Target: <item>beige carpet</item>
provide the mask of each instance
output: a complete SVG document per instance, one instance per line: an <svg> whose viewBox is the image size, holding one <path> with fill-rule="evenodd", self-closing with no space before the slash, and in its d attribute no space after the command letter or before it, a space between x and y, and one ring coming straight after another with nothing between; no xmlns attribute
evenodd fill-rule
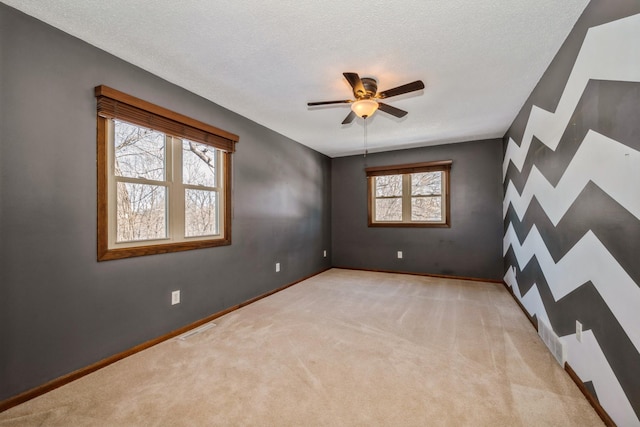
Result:
<svg viewBox="0 0 640 427"><path fill-rule="evenodd" d="M602 425L599 418L566 373L549 354L533 328L506 290L499 284L333 269L216 320L216 326L184 340L173 339L137 354L61 388L0 414L0 426L446 426L581 426Z"/></svg>

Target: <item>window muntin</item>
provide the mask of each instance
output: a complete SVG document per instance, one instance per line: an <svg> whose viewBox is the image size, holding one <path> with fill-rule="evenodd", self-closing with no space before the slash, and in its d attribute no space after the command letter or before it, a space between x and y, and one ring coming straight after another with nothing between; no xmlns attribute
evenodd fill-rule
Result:
<svg viewBox="0 0 640 427"><path fill-rule="evenodd" d="M231 155L237 141L237 136L114 90L105 86L95 88L98 101L98 261L224 245L231 243L230 213L231 191Z"/></svg>
<svg viewBox="0 0 640 427"><path fill-rule="evenodd" d="M449 173L451 161L436 162L380 167L367 168L368 186L369 226L405 226L427 227L432 226L449 227Z"/></svg>

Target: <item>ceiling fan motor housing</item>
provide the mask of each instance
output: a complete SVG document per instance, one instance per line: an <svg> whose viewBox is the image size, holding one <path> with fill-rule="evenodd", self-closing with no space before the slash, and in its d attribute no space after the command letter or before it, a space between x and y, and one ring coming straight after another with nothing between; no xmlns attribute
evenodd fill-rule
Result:
<svg viewBox="0 0 640 427"><path fill-rule="evenodd" d="M354 96L358 99L367 99L372 98L376 95L377 91L377 82L374 78L366 77L361 78L362 85L365 89L365 93L358 92L357 94L354 89Z"/></svg>

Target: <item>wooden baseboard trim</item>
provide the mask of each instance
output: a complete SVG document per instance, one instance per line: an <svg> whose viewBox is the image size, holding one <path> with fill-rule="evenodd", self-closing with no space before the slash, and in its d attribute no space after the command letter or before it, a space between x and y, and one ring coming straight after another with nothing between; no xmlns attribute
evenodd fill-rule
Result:
<svg viewBox="0 0 640 427"><path fill-rule="evenodd" d="M479 278L460 276L446 275L414 272L394 270L370 269L364 268L345 267L335 266L332 268L339 269L361 271L376 272L385 273L402 274L418 276L451 279L473 281L479 282L500 283L504 283L500 280Z"/></svg>
<svg viewBox="0 0 640 427"><path fill-rule="evenodd" d="M583 382L571 367L568 363L565 363L565 370L586 398L605 424L607 426L612 427L616 427L615 423L606 411L600 404L591 394L585 386Z"/></svg>
<svg viewBox="0 0 640 427"><path fill-rule="evenodd" d="M183 334L191 330L214 320L222 316L265 298L324 272L331 268L327 268L318 272L238 304L213 314L188 325L175 330L167 334L143 343L124 351L101 360L93 364L70 373L0 402L0 413L11 408L69 383L132 355Z"/></svg>
<svg viewBox="0 0 640 427"><path fill-rule="evenodd" d="M527 311L523 305L515 295L512 288L505 282L503 281L501 282L517 304L530 322L536 331L538 331L537 319L536 321L534 321L533 317L530 316Z"/></svg>
<svg viewBox="0 0 640 427"><path fill-rule="evenodd" d="M591 394L579 377L566 361L564 367L565 370L594 409L606 426L612 427L616 427L616 425L605 410ZM530 317L526 309L518 299L509 285L503 281L502 283L518 305L522 311L529 320L536 331L538 331L537 322Z"/></svg>

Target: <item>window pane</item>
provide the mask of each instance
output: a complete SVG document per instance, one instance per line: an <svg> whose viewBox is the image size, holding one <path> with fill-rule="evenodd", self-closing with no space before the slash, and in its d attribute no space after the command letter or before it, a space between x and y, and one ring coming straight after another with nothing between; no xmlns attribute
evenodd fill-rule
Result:
<svg viewBox="0 0 640 427"><path fill-rule="evenodd" d="M167 238L166 208L166 187L162 186L118 182L117 187L117 232L116 241L121 242Z"/></svg>
<svg viewBox="0 0 640 427"><path fill-rule="evenodd" d="M375 221L402 221L402 207L401 198L391 198L389 199L376 199L375 216Z"/></svg>
<svg viewBox="0 0 640 427"><path fill-rule="evenodd" d="M442 187L442 171L435 171L437 172L411 173L411 191L412 196L429 195L440 195Z"/></svg>
<svg viewBox="0 0 640 427"><path fill-rule="evenodd" d="M214 187L216 186L216 164L217 150L210 146L193 142L187 140L183 140L183 183L187 184Z"/></svg>
<svg viewBox="0 0 640 427"><path fill-rule="evenodd" d="M218 235L217 192L213 191L186 189L185 192L185 237L191 237L213 235Z"/></svg>
<svg viewBox="0 0 640 427"><path fill-rule="evenodd" d="M413 197L411 205L411 221L443 221L442 215L441 197Z"/></svg>
<svg viewBox="0 0 640 427"><path fill-rule="evenodd" d="M402 196L402 175L388 175L386 176L379 176L375 177L375 187L376 197Z"/></svg>
<svg viewBox="0 0 640 427"><path fill-rule="evenodd" d="M165 134L138 126L116 120L114 120L115 164L115 175L119 176L161 181L165 179Z"/></svg>

